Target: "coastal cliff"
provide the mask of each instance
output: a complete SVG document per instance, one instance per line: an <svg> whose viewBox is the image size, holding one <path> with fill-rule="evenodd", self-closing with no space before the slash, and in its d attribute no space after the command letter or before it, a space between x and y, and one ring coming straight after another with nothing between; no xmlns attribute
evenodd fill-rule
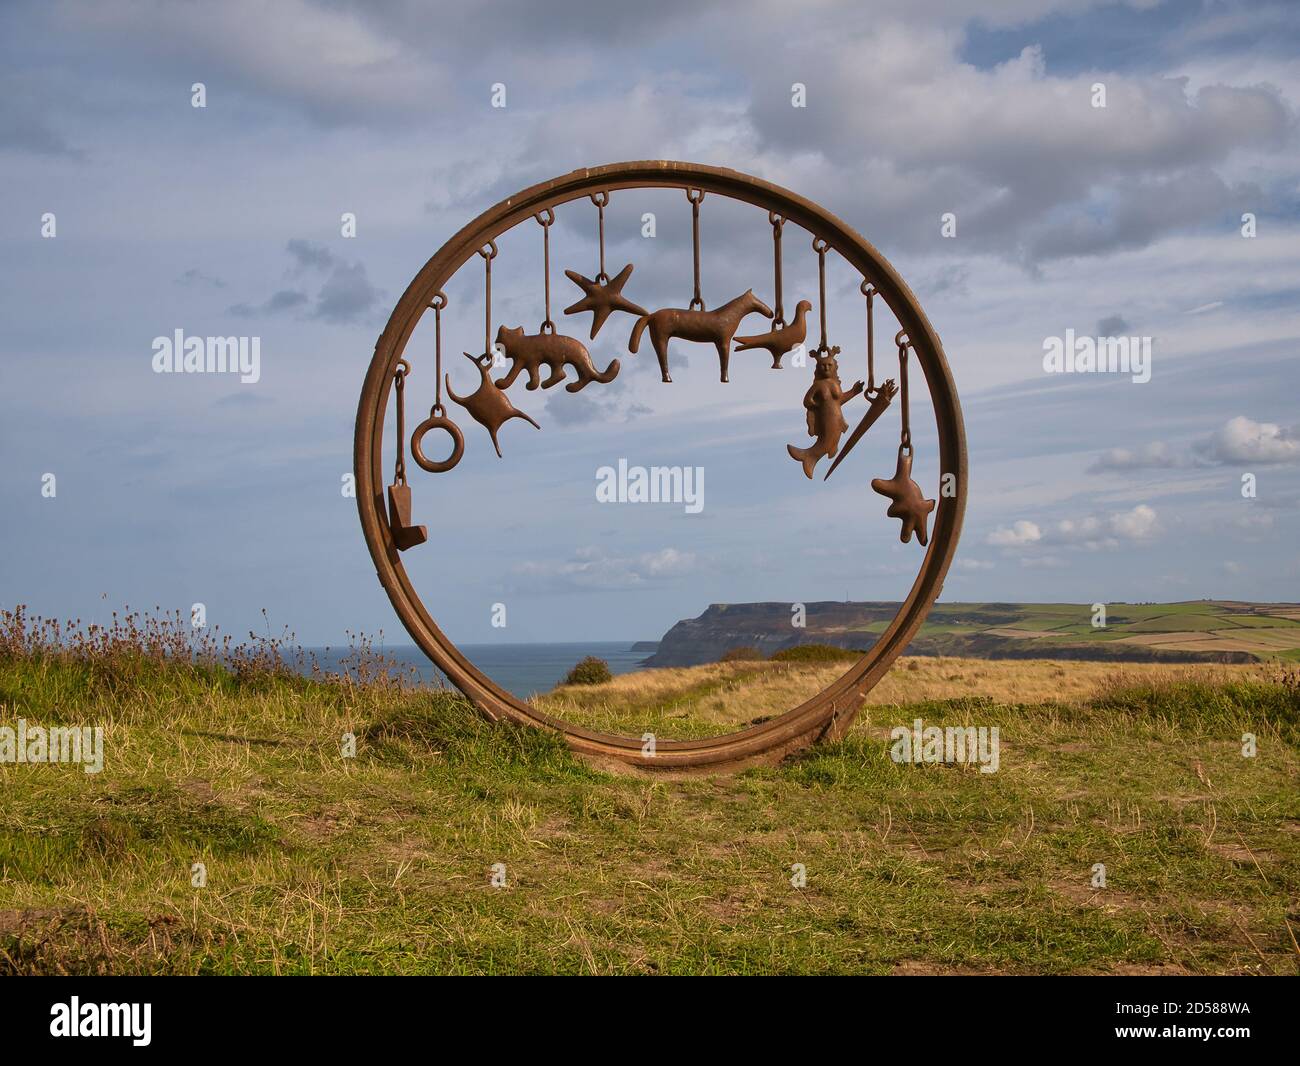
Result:
<svg viewBox="0 0 1300 1066"><path fill-rule="evenodd" d="M1092 605L993 603L937 603L907 650L912 655L951 655L993 659L1038 658L1110 661L1245 663L1273 657L1289 643L1300 649L1300 611L1290 604L1256 604L1237 601L1199 601L1177 604L1112 604L1104 625L1094 625ZM799 644L816 643L863 651L871 647L891 622L900 604L892 601L815 601L802 604L802 628L794 604L784 602L713 604L697 617L679 621L666 633L644 665L651 667L684 667L717 661L734 648L754 648L765 657Z"/></svg>

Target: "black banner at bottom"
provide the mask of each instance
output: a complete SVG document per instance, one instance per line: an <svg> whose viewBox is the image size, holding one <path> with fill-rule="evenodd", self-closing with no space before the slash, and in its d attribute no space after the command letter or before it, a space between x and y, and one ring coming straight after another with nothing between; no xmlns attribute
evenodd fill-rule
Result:
<svg viewBox="0 0 1300 1066"><path fill-rule="evenodd" d="M554 1002L542 991L488 996L481 987L465 993L489 1002L463 1011L446 985L431 989L429 979L301 978L69 978L28 978L5 983L6 1048L55 1051L75 1048L79 1056L166 1051L238 1052L244 1049L345 1052L457 1035L503 1052L517 1039L521 1049L536 1050L540 1040L586 1044L600 1034L653 1042L656 1031L688 1021L693 1043L707 1049L711 1028L728 1047L773 1038L777 1020L764 1021L725 995L705 1012L695 996L683 1001L665 986L640 984L634 994L625 987L604 996L589 985L582 990L581 1029L565 1032ZM1041 1047L1084 1052L1119 1045L1176 1047L1180 1055L1197 1046L1219 1056L1243 1048L1285 1047L1295 1032L1295 986L1286 981L1242 978L939 978L873 978L842 985L835 996L824 983L808 991L811 1008L826 1011L828 1021L819 1027L798 1022L797 1043L842 1042L847 1035L874 1050L933 1048L951 1040L955 1048L1006 1046L1007 1041L1043 1040ZM733 1020L721 1025L718 1007L730 1000ZM509 1011L509 1025L491 1024L493 1013ZM850 1011L836 1011L841 997ZM572 1009L573 991L562 994Z"/></svg>

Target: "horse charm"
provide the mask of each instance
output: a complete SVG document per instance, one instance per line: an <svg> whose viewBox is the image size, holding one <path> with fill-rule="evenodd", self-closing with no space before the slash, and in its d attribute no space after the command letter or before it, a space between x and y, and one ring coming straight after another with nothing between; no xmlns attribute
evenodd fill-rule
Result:
<svg viewBox="0 0 1300 1066"><path fill-rule="evenodd" d="M637 319L629 340L629 351L637 352L642 333L648 324L664 382L671 382L667 358L669 341L674 338L714 344L718 352L722 382L727 382L731 341L742 319L755 311L771 319L773 313L750 289L712 311L674 308L661 309Z"/></svg>

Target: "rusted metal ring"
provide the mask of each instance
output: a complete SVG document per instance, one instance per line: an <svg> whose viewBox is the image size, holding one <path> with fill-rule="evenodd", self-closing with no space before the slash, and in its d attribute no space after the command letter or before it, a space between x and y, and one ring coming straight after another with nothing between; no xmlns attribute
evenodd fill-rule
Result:
<svg viewBox="0 0 1300 1066"><path fill-rule="evenodd" d="M544 211L538 212L534 215L536 221L546 229L555 223L555 219L554 209L548 207Z"/></svg>
<svg viewBox="0 0 1300 1066"><path fill-rule="evenodd" d="M418 426L413 433L410 442L412 456L421 468L431 473L440 473L449 471L459 463L464 453L464 440L462 432L458 426L445 415L445 411L440 404L435 404L429 417ZM422 449L423 438L429 432L436 429L446 430L452 439L452 450L447 459L440 461L433 461L427 458Z"/></svg>
<svg viewBox="0 0 1300 1066"><path fill-rule="evenodd" d="M489 261L495 258L498 253L498 248L494 239L490 239L477 250L477 254Z"/></svg>
<svg viewBox="0 0 1300 1066"><path fill-rule="evenodd" d="M593 204L598 207L603 207L608 206L610 199L608 191L601 191L590 195L590 199Z"/></svg>
<svg viewBox="0 0 1300 1066"><path fill-rule="evenodd" d="M558 730L576 752L652 770L731 770L759 762L772 762L821 738L836 738L845 734L868 692L878 683L915 634L941 590L954 554L964 515L968 479L964 428L958 396L939 338L906 284L878 250L842 220L813 202L771 183L728 169L670 161L639 161L584 168L529 188L487 210L450 238L419 272L397 304L376 347L360 395L354 442L357 501L363 532L380 581L413 640L486 717ZM413 586L385 518L383 453L385 417L392 391L393 371L431 298L485 244L538 212L607 190L695 188L776 212L801 228L824 237L854 270L873 281L880 296L907 333L926 382L935 414L940 476L954 475L953 494L940 496L934 515L933 533L914 582L898 612L868 652L827 688L784 714L723 736L693 740L657 740L654 756L644 754L641 738L611 734L564 722L511 695L480 671L440 629Z"/></svg>
<svg viewBox="0 0 1300 1066"><path fill-rule="evenodd" d="M441 310L447 306L447 298L444 292L440 291L434 294L429 304L430 309Z"/></svg>
<svg viewBox="0 0 1300 1066"><path fill-rule="evenodd" d="M812 243L813 250L820 255L830 248L829 242L820 236L814 236Z"/></svg>
<svg viewBox="0 0 1300 1066"><path fill-rule="evenodd" d="M704 198L705 194L704 190L697 188L688 186L685 190L688 202L694 205L701 203Z"/></svg>

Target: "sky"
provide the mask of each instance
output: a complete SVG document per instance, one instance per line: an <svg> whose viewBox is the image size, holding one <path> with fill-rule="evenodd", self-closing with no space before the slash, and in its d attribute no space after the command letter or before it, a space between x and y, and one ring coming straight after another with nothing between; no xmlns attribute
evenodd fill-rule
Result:
<svg viewBox="0 0 1300 1066"><path fill-rule="evenodd" d="M911 2L589 4L584 2L95 2L17 0L0 7L0 603L58 617L102 622L114 608L204 609L208 623L232 634L289 630L304 644L344 644L352 632L407 642L376 578L346 486L358 394L377 338L410 279L459 227L512 192L579 167L635 159L674 159L737 168L817 201L870 239L911 286L942 340L964 409L971 472L965 524L944 601L1300 600L1300 151L1300 10L1288 3ZM502 459L465 409L448 405L466 435L465 459L446 475L409 467L415 517L431 535L403 559L434 618L458 642L649 639L716 602L902 598L922 559L868 482L894 474L899 416L891 409L829 482L807 480L784 446L808 444L801 401L812 371L738 353L723 386L712 347L673 342L673 384L662 384L648 341L628 352L632 316L616 313L589 347L597 367L621 360L612 384L509 394L542 428L514 420L501 429ZM625 293L646 308L685 306L691 295L690 208L680 191L616 192L606 215L609 270L635 265ZM701 206L702 290L710 308L749 288L772 304L771 231L762 212L711 195ZM530 222L503 237L494 267L494 322L536 332L543 317L540 229ZM557 208L551 251L553 319L586 345L589 319L558 314L581 295L562 271L596 272L595 209L583 201ZM704 469L704 506L597 501L598 469L619 463ZM257 338L260 376L155 373L154 339L184 335ZM459 353L482 351L482 270L477 258L449 284L443 355L457 393L469 393L478 375ZM1048 372L1044 347L1067 336L1149 338L1151 375ZM865 374L865 322L857 275L828 256L828 325L846 387ZM408 428L433 404L432 327L426 316L409 344ZM917 481L931 498L939 489L933 417L919 374L912 387ZM816 297L816 257L793 226L785 239L785 305ZM876 354L890 377L892 322L881 314Z"/></svg>

